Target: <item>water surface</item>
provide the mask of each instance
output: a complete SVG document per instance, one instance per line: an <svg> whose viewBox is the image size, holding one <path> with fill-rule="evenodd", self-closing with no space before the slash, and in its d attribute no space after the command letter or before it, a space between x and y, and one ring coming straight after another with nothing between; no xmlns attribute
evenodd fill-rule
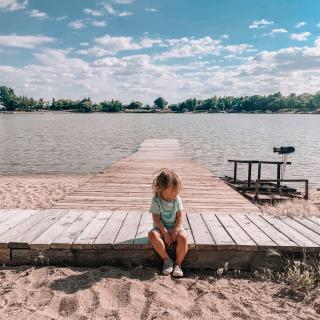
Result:
<svg viewBox="0 0 320 320"><path fill-rule="evenodd" d="M98 172L115 161L136 151L141 143L146 139L175 138L179 140L182 148L188 156L203 163L216 175L231 174L233 166L226 161L230 159L281 160L281 156L273 153L272 148L276 146L294 145L296 152L289 156L293 166L287 168L286 178L309 178L312 186L320 187L320 115L286 114L105 114L31 113L29 114L0 114L0 173L81 173ZM274 166L264 166L263 171L263 178L275 178L276 171Z"/></svg>

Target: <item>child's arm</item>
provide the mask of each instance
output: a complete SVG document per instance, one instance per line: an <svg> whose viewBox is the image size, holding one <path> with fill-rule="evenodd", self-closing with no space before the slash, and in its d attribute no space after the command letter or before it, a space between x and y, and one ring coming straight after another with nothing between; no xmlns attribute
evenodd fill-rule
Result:
<svg viewBox="0 0 320 320"><path fill-rule="evenodd" d="M156 226L160 231L164 237L165 242L169 245L173 242L172 241L171 237L169 233L163 224L160 219L160 215L158 214L156 214L152 213L153 221Z"/></svg>
<svg viewBox="0 0 320 320"><path fill-rule="evenodd" d="M179 228L182 226L183 215L183 211L182 210L178 210L180 211L177 211L176 215L176 219L174 227L172 230L171 235L172 241L175 241L176 239Z"/></svg>
<svg viewBox="0 0 320 320"><path fill-rule="evenodd" d="M154 214L154 213L152 214L153 220L153 221L156 227L163 233L163 232L165 228L163 224L160 219L160 215L158 214Z"/></svg>
<svg viewBox="0 0 320 320"><path fill-rule="evenodd" d="M184 211L180 210L176 212L176 219L174 227L177 231L180 227L181 227L183 219L183 212Z"/></svg>

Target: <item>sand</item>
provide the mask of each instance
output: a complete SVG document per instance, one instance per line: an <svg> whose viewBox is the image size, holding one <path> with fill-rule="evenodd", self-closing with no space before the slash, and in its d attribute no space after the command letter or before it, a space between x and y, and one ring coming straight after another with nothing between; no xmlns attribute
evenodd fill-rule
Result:
<svg viewBox="0 0 320 320"><path fill-rule="evenodd" d="M146 320L157 319L256 319L320 319L320 298L313 299L293 289L288 284L258 280L254 275L242 272L235 277L232 272L218 277L215 271L185 272L185 277L180 279L159 275L160 269L139 267L109 267L91 268L19 266L15 267L0 266L0 319L28 320L37 319L76 319L80 320L91 319L133 320L138 319ZM17 176L1 175L0 180L0 208L48 208L55 201L63 197L92 176L88 175L33 175Z"/></svg>
<svg viewBox="0 0 320 320"><path fill-rule="evenodd" d="M77 187L89 179L94 175L55 175L45 174L47 175L38 174L36 175L0 175L0 209L10 209L14 208L31 209L49 208L56 201L65 197L65 195L78 188Z"/></svg>
<svg viewBox="0 0 320 320"><path fill-rule="evenodd" d="M159 319L266 319L270 320L281 319L320 319L320 301L314 301L306 303L304 297L301 293L292 290L283 284L261 281L251 278L236 278L226 275L219 278L212 272L187 273L185 278L175 279L170 276L157 275L158 270L153 268L142 269L138 268L119 268L113 267L89 268L81 268L29 267L21 266L0 271L1 287L0 302L0 319L80 319L110 319L114 320L125 319L140 319L144 320Z"/></svg>

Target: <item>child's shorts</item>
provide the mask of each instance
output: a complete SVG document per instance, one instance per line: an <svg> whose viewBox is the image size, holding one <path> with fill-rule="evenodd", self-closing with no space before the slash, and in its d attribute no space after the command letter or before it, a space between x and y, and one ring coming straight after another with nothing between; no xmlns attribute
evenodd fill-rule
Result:
<svg viewBox="0 0 320 320"><path fill-rule="evenodd" d="M154 227L149 231L158 231L158 232L163 239L163 235L159 229L155 226L156 227ZM178 232L181 231L185 232L185 228L184 230L183 226L180 226L178 230L177 230ZM173 228L174 227L166 227L167 231L168 229L169 234L171 234L171 232Z"/></svg>

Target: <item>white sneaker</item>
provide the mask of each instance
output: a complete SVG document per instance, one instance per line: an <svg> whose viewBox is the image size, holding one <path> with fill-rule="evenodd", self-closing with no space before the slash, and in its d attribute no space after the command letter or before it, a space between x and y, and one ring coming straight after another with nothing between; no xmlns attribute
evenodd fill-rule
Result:
<svg viewBox="0 0 320 320"><path fill-rule="evenodd" d="M179 265L175 265L172 273L172 276L179 277L183 277L183 272L180 266Z"/></svg>
<svg viewBox="0 0 320 320"><path fill-rule="evenodd" d="M171 258L164 260L162 271L163 274L166 275L170 275L168 274L172 273L173 269L173 262Z"/></svg>

